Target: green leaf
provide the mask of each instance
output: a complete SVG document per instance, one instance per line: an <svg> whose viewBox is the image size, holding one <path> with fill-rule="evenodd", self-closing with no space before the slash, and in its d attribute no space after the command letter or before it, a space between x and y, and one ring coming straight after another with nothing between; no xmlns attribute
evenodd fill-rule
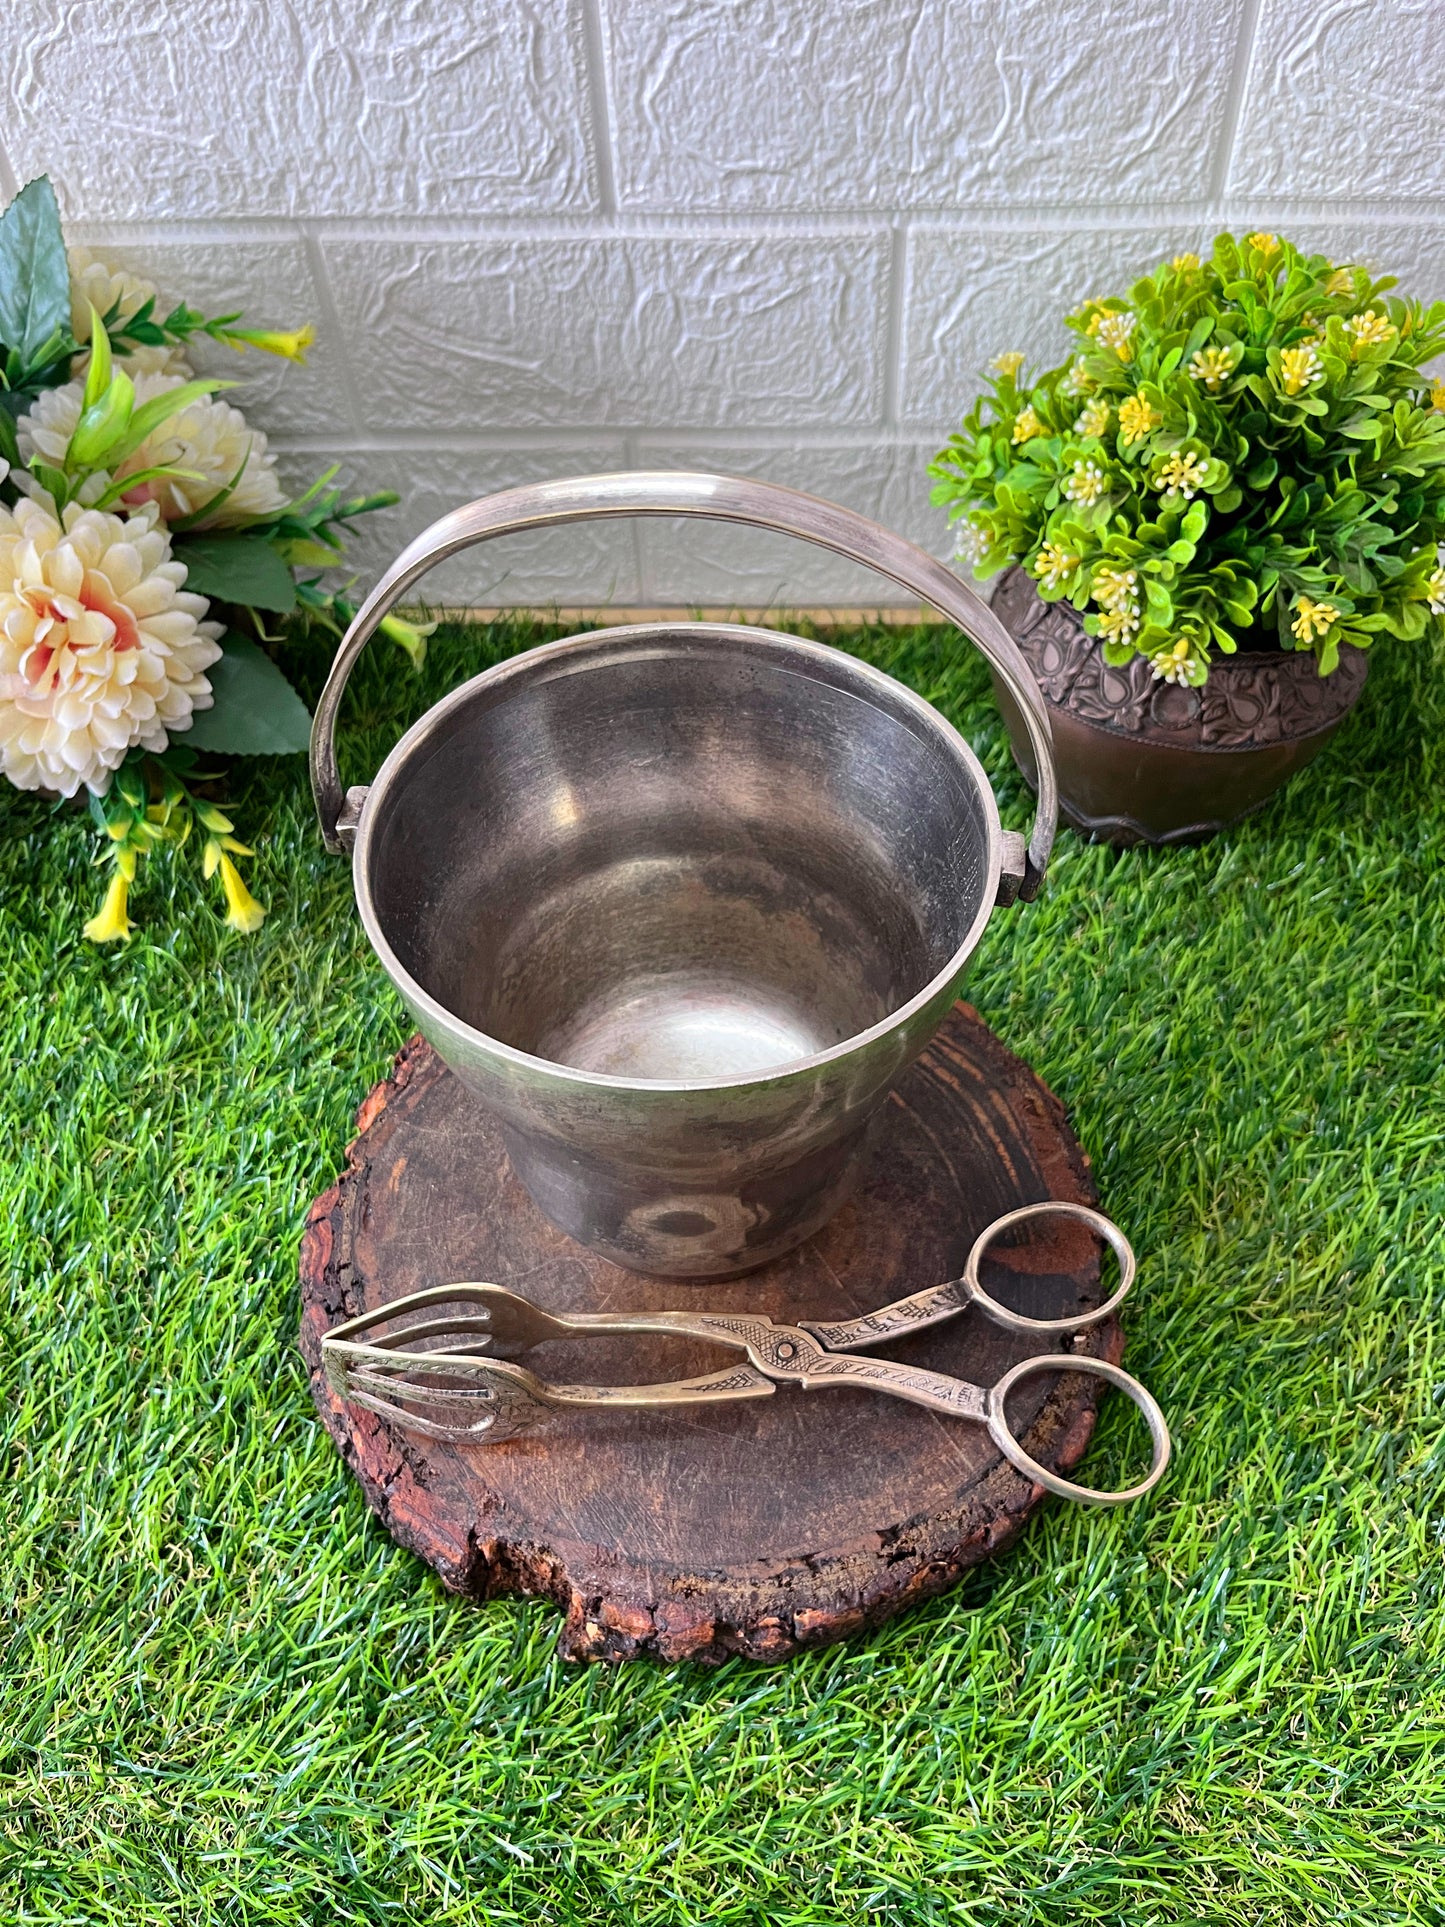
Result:
<svg viewBox="0 0 1445 1927"><path fill-rule="evenodd" d="M119 463L132 453L169 418L198 400L218 391L234 387L234 383L208 380L190 382L156 396L135 410L125 435L111 453L114 462Z"/></svg>
<svg viewBox="0 0 1445 1927"><path fill-rule="evenodd" d="M133 420L135 392L129 376L118 370L98 398L84 408L68 445L65 460L68 469L92 470L108 462Z"/></svg>
<svg viewBox="0 0 1445 1927"><path fill-rule="evenodd" d="M309 712L278 667L255 643L233 630L223 637L224 656L207 671L215 699L213 708L198 712L183 739L188 746L208 752L241 755L294 754L309 747L311 720Z"/></svg>
<svg viewBox="0 0 1445 1927"><path fill-rule="evenodd" d="M243 534L212 534L179 537L174 544L174 555L188 567L186 588L215 599L282 614L290 613L296 605L295 584L288 566L268 541L259 537Z"/></svg>
<svg viewBox="0 0 1445 1927"><path fill-rule="evenodd" d="M70 315L70 279L58 210L48 177L43 176L24 187L0 217L0 342L17 351L24 362L32 364L43 347L68 327Z"/></svg>

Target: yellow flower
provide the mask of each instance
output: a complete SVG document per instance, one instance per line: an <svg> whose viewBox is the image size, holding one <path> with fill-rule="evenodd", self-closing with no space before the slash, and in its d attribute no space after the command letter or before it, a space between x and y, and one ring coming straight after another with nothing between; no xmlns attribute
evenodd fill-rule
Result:
<svg viewBox="0 0 1445 1927"><path fill-rule="evenodd" d="M1301 392L1322 374L1322 365L1316 347L1311 343L1303 343L1297 346L1281 350L1280 369L1282 384L1286 394L1292 396Z"/></svg>
<svg viewBox="0 0 1445 1927"><path fill-rule="evenodd" d="M1045 541L1032 566L1033 572L1043 587L1052 590L1060 588L1079 566L1080 557L1076 554L1063 549L1051 541Z"/></svg>
<svg viewBox="0 0 1445 1927"><path fill-rule="evenodd" d="M1142 396L1132 395L1119 405L1119 424L1125 445L1129 446L1142 439L1161 423L1163 417Z"/></svg>
<svg viewBox="0 0 1445 1927"><path fill-rule="evenodd" d="M1340 612L1337 607L1327 602L1315 602L1301 593L1295 600L1294 607L1297 612L1297 619L1292 626L1293 632L1301 642L1306 643L1324 637L1339 617Z"/></svg>
<svg viewBox="0 0 1445 1927"><path fill-rule="evenodd" d="M1130 311L1107 313L1097 317L1090 323L1089 331L1102 347L1113 350L1121 362L1128 363L1132 358L1132 337L1137 325L1137 317Z"/></svg>
<svg viewBox="0 0 1445 1927"><path fill-rule="evenodd" d="M1197 254L1187 251L1173 256L1170 265L1175 272L1181 272L1198 269L1200 265L1200 260Z"/></svg>
<svg viewBox="0 0 1445 1927"><path fill-rule="evenodd" d="M1187 373L1196 381L1202 382L1211 393L1218 393L1222 383L1232 372L1243 354L1237 343L1222 347L1210 347L1197 351L1190 360Z"/></svg>
<svg viewBox="0 0 1445 1927"><path fill-rule="evenodd" d="M1080 459L1076 461L1063 485L1063 492L1066 497L1080 506L1091 506L1105 494L1107 489L1107 476L1096 461Z"/></svg>
<svg viewBox="0 0 1445 1927"><path fill-rule="evenodd" d="M1437 567L1427 582L1426 587L1429 608L1435 615L1445 615L1445 567Z"/></svg>
<svg viewBox="0 0 1445 1927"><path fill-rule="evenodd" d="M248 345L261 351L298 363L304 363L307 351L316 339L314 326L308 323L299 330L282 331L239 328L226 328L224 337L229 343L242 349Z"/></svg>
<svg viewBox="0 0 1445 1927"><path fill-rule="evenodd" d="M1430 390L1430 397L1432 408L1439 412L1445 412L1445 378L1433 383Z"/></svg>
<svg viewBox="0 0 1445 1927"><path fill-rule="evenodd" d="M1023 353L1016 351L1007 351L995 357L992 363L992 368L1002 376L1011 378L1016 376L1024 364L1025 358Z"/></svg>
<svg viewBox="0 0 1445 1927"><path fill-rule="evenodd" d="M1111 412L1108 402L1101 396L1088 403L1074 423L1074 433L1087 438L1101 438L1107 431Z"/></svg>
<svg viewBox="0 0 1445 1927"><path fill-rule="evenodd" d="M1138 575L1135 569L1117 570L1101 566L1095 570L1091 585L1091 596L1104 610L1133 617L1137 627L1138 601Z"/></svg>
<svg viewBox="0 0 1445 1927"><path fill-rule="evenodd" d="M1204 681L1203 664L1197 662L1192 656L1192 638L1184 635L1171 645L1153 654L1150 659L1154 679L1181 685Z"/></svg>
<svg viewBox="0 0 1445 1927"><path fill-rule="evenodd" d="M127 909L129 882L118 870L112 877L101 910L84 924L83 933L89 941L100 943L126 939L134 927L128 918Z"/></svg>
<svg viewBox="0 0 1445 1927"><path fill-rule="evenodd" d="M229 855L218 852L220 875L228 907L225 923L244 935L254 932L264 920L266 913L264 908L251 896Z"/></svg>
<svg viewBox="0 0 1445 1927"><path fill-rule="evenodd" d="M1388 317L1371 308L1357 315L1348 318L1344 323L1345 332L1351 336L1353 341L1353 352L1356 359L1363 348L1385 342L1394 331L1393 324Z"/></svg>
<svg viewBox="0 0 1445 1927"><path fill-rule="evenodd" d="M1258 231L1246 236L1246 244L1263 254L1270 255L1278 249L1279 243L1277 237L1271 233Z"/></svg>
<svg viewBox="0 0 1445 1927"><path fill-rule="evenodd" d="M1033 407L1029 406L1023 409L1015 420L1012 433L1012 443L1019 444L1044 433L1044 427Z"/></svg>
<svg viewBox="0 0 1445 1927"><path fill-rule="evenodd" d="M1111 610L1098 617L1098 633L1105 641L1115 643L1132 643L1139 626L1139 619L1137 615L1121 610Z"/></svg>
<svg viewBox="0 0 1445 1927"><path fill-rule="evenodd" d="M1324 291L1327 296L1335 297L1346 296L1352 293L1354 288L1354 271L1347 267L1341 267L1334 270L1324 284Z"/></svg>
<svg viewBox="0 0 1445 1927"><path fill-rule="evenodd" d="M1167 457L1155 478L1154 485L1165 493L1191 499L1202 485L1207 471L1205 462L1192 452L1174 452Z"/></svg>

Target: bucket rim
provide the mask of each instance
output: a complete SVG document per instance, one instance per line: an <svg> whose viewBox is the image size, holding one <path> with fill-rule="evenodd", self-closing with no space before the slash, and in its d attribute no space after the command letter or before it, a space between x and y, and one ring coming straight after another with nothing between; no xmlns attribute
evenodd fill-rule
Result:
<svg viewBox="0 0 1445 1927"><path fill-rule="evenodd" d="M540 1078L573 1088L647 1095L686 1094L772 1088L811 1076L865 1052L891 1035L907 1033L915 1019L952 988L956 994L997 902L1003 855L1003 832L992 784L971 745L936 707L896 678L837 647L754 625L680 620L611 626L533 646L481 671L433 704L397 741L365 791L352 852L353 887L364 930L384 970L419 1020L506 1064L535 1082ZM372 840L387 794L428 739L485 686L490 693L507 680L528 678L538 669L622 646L676 637L780 645L805 664L844 670L903 710L945 745L972 779L983 809L987 848L979 906L963 938L944 965L915 994L874 1024L819 1052L742 1075L683 1079L621 1077L580 1069L517 1048L468 1023L430 993L404 965L384 933L371 890L369 868Z"/></svg>

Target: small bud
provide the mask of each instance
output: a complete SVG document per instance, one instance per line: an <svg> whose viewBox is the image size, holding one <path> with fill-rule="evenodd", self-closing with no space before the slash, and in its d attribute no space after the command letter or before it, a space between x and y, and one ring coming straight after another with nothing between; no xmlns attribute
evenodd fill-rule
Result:
<svg viewBox="0 0 1445 1927"><path fill-rule="evenodd" d="M128 880L118 871L113 875L100 911L85 923L82 931L90 942L101 943L126 939L134 928L127 916Z"/></svg>
<svg viewBox="0 0 1445 1927"><path fill-rule="evenodd" d="M298 363L304 363L307 351L315 340L315 328L309 323L297 330L286 331L227 328L224 337L230 344L242 349L246 346Z"/></svg>
<svg viewBox="0 0 1445 1927"><path fill-rule="evenodd" d="M225 924L243 934L249 934L258 929L266 914L265 910L250 894L230 856L223 853L219 857L220 875L228 906Z"/></svg>
<svg viewBox="0 0 1445 1927"><path fill-rule="evenodd" d="M427 650L427 639L438 626L437 621L418 624L393 615L382 618L380 629L407 653L415 670L420 671L425 661Z"/></svg>

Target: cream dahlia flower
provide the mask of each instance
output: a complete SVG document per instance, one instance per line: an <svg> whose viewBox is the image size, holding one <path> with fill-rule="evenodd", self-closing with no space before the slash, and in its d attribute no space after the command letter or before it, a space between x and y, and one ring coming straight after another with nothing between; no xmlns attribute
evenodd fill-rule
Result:
<svg viewBox="0 0 1445 1927"><path fill-rule="evenodd" d="M90 307L103 317L119 301L119 319L129 321L147 300L159 300L157 289L148 282L123 270L113 270L82 247L67 249L71 289L71 330L76 340L84 344L90 339ZM115 355L130 375L161 373L190 378L192 369L179 345L140 346ZM83 375L89 361L88 349L72 362L72 373Z"/></svg>
<svg viewBox="0 0 1445 1927"><path fill-rule="evenodd" d="M208 708L213 700L205 670L221 656L219 624L205 621L206 599L184 591L185 567L171 558L170 540L153 504L125 518L70 504L60 521L43 503L24 497L11 508L0 507L0 769L19 789L50 789L71 797L83 785L101 795L130 748L165 749L170 731L188 728L194 710Z"/></svg>
<svg viewBox="0 0 1445 1927"><path fill-rule="evenodd" d="M122 499L131 507L154 499L167 522L191 514L227 486L245 459L246 467L238 485L218 509L195 525L201 528L234 526L254 516L274 515L288 500L274 473L275 456L268 452L265 434L249 428L239 410L217 397L201 397L167 421L120 465L117 478L163 463L194 472L201 479L159 478L139 484ZM83 386L75 381L40 393L30 412L17 423L23 458L37 455L56 468L63 467L66 449L81 414ZM153 374L137 377L135 385L137 407L181 384L178 376Z"/></svg>

